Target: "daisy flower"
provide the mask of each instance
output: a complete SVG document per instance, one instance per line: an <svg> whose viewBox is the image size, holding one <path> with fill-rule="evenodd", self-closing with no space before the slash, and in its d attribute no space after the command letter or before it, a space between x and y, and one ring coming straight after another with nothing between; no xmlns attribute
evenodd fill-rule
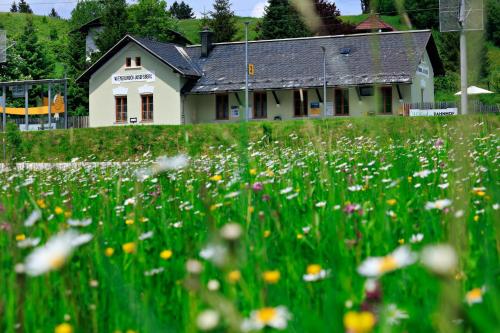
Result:
<svg viewBox="0 0 500 333"><path fill-rule="evenodd" d="M389 272L399 269L412 264L416 261L416 255L410 250L408 246L401 246L387 256L381 257L370 257L365 260L358 268L358 273L365 276L370 277L377 277Z"/></svg>
<svg viewBox="0 0 500 333"><path fill-rule="evenodd" d="M466 302L470 305L481 303L483 301L483 297L485 290L485 288L483 287L481 288L475 288L471 290L466 293L465 298Z"/></svg>
<svg viewBox="0 0 500 333"><path fill-rule="evenodd" d="M423 240L424 236L422 233L417 233L419 234L415 234L411 235L410 242L411 243L419 243Z"/></svg>
<svg viewBox="0 0 500 333"><path fill-rule="evenodd" d="M242 324L242 330L246 332L249 331L260 330L266 327L274 328L280 330L286 329L288 322L291 318L291 315L288 310L285 306L280 306L276 307L268 307L253 311L251 313L249 318L244 320Z"/></svg>
<svg viewBox="0 0 500 333"><path fill-rule="evenodd" d="M447 275L453 272L457 266L458 260L455 250L450 245L444 244L438 245L428 246L423 249L421 256L421 260L424 265L428 268L435 273L442 275Z"/></svg>
<svg viewBox="0 0 500 333"><path fill-rule="evenodd" d="M445 208L450 206L452 202L451 200L447 199L443 199L433 202L427 202L425 206L426 211L427 210L436 209L442 210Z"/></svg>
<svg viewBox="0 0 500 333"><path fill-rule="evenodd" d="M80 235L77 231L70 230L53 237L44 245L36 249L26 258L25 265L25 270L28 275L37 276L62 267L74 250L77 247L91 240L92 236L88 234Z"/></svg>
<svg viewBox="0 0 500 333"><path fill-rule="evenodd" d="M388 324L392 326L395 325L399 325L401 320L410 318L407 312L398 308L395 304L389 304L385 309L385 318Z"/></svg>
<svg viewBox="0 0 500 333"><path fill-rule="evenodd" d="M324 279L329 276L330 272L330 270L324 270L320 265L316 264L312 264L307 267L306 274L303 275L303 280L307 282L312 282Z"/></svg>

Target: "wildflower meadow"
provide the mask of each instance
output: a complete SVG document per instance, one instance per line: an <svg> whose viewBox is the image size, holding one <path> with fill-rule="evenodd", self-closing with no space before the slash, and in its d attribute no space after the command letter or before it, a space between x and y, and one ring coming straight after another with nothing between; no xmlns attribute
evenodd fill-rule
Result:
<svg viewBox="0 0 500 333"><path fill-rule="evenodd" d="M207 142L203 148L192 149L188 141L161 155L143 148L121 164L69 164L59 168L4 168L0 174L0 332L123 332L249 332L260 331L365 333L370 332L496 332L500 326L499 276L500 214L498 119L494 116L415 121L408 127L391 127L380 120L380 127L364 127L361 120L339 120L330 130L310 122L282 123L280 132L241 125L241 134L228 143Z"/></svg>

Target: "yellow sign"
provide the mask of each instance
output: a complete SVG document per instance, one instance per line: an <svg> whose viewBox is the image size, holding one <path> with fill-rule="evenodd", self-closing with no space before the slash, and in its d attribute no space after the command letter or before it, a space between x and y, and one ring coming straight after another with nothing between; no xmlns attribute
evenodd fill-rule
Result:
<svg viewBox="0 0 500 333"><path fill-rule="evenodd" d="M250 64L249 63L248 68L249 75L254 76L255 74L255 68L254 64Z"/></svg>

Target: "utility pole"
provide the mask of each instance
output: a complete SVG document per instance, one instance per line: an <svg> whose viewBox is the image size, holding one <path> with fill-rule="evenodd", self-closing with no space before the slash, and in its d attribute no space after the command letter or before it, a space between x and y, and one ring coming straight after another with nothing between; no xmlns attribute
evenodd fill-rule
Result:
<svg viewBox="0 0 500 333"><path fill-rule="evenodd" d="M248 123L249 119L249 86L248 88L249 82L249 72L248 51L248 29L249 23L248 21L244 23L245 25L245 118Z"/></svg>
<svg viewBox="0 0 500 333"><path fill-rule="evenodd" d="M321 46L321 47L323 51L323 113L322 117L324 118L326 117L326 113L327 93L327 86L326 67L326 48L323 46Z"/></svg>
<svg viewBox="0 0 500 333"><path fill-rule="evenodd" d="M467 90L468 86L467 59L467 47L465 26L466 22L466 15L465 0L461 0L460 5L459 15L460 33L460 54L461 88L461 114L463 115L468 113L468 99Z"/></svg>

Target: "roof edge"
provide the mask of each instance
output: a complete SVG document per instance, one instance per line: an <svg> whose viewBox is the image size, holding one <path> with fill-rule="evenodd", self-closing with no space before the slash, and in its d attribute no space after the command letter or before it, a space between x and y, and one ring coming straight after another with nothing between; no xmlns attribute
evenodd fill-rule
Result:
<svg viewBox="0 0 500 333"><path fill-rule="evenodd" d="M370 35L400 34L411 33L422 33L426 32L431 33L431 29L423 29L421 30L414 30L396 31L380 32L376 32L353 34L318 36L292 38L274 39L262 40L248 41L249 44L257 43L272 42L288 41L299 40L324 39L332 38L355 37L360 37ZM246 41L237 41L235 42L231 42L213 43L214 46L221 45L244 44ZM191 45L185 47L189 48L200 47L201 44Z"/></svg>

